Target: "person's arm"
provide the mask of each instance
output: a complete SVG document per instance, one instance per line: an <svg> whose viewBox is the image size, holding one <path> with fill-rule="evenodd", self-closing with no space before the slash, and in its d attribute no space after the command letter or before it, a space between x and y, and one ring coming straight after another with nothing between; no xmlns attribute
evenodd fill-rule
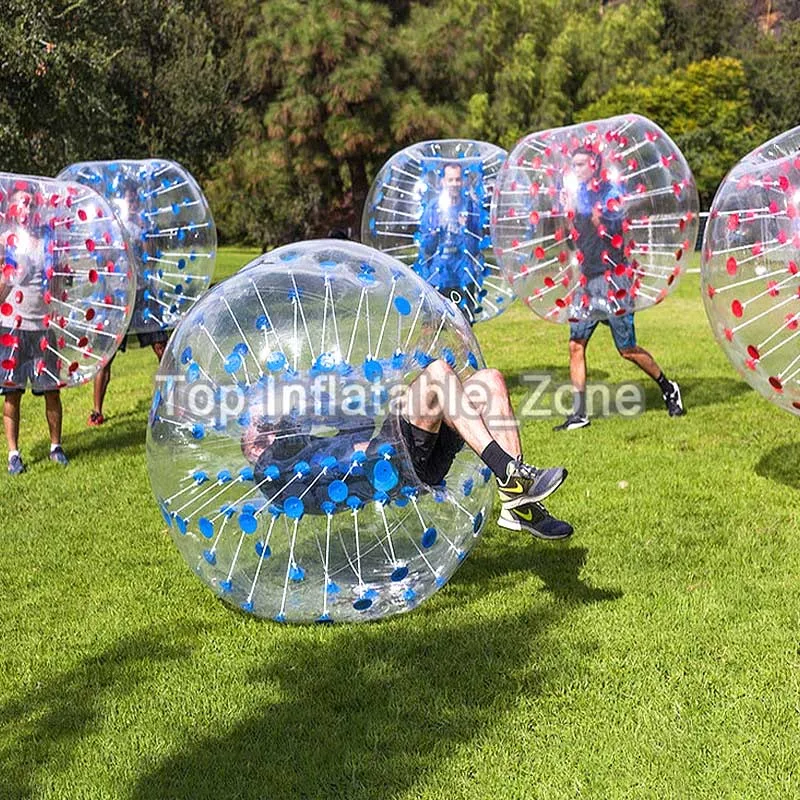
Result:
<svg viewBox="0 0 800 800"><path fill-rule="evenodd" d="M420 222L419 231L419 249L420 261L428 260L434 255L439 245L440 231L436 206L435 201L429 203L426 207Z"/></svg>

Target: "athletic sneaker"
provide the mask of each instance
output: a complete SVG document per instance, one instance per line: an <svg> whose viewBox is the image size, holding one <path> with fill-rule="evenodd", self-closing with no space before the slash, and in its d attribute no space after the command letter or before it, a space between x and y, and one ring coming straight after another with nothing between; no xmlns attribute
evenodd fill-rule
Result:
<svg viewBox="0 0 800 800"><path fill-rule="evenodd" d="M101 426L104 422L104 415L100 412L93 410L90 415L87 421L87 426Z"/></svg>
<svg viewBox="0 0 800 800"><path fill-rule="evenodd" d="M12 456L8 461L8 470L9 474L16 475L20 474L25 471L25 466L19 454Z"/></svg>
<svg viewBox="0 0 800 800"><path fill-rule="evenodd" d="M520 457L508 464L506 481L502 482L498 481L498 488L501 501L506 508L513 508L520 505L541 500L553 493L563 482L567 476L567 470L562 467L539 469L522 462Z"/></svg>
<svg viewBox="0 0 800 800"><path fill-rule="evenodd" d="M669 381L670 387L670 391L661 393L670 416L680 416L686 414L682 401L680 388L677 382L673 381Z"/></svg>
<svg viewBox="0 0 800 800"><path fill-rule="evenodd" d="M537 538L545 540L558 540L567 538L573 534L573 529L571 525L550 515L541 503L536 502L510 509L502 506L498 521L498 526L511 530L526 531Z"/></svg>
<svg viewBox="0 0 800 800"><path fill-rule="evenodd" d="M583 428L589 426L591 423L588 417L584 415L570 414L566 419L564 423L554 426L553 431L568 431Z"/></svg>
<svg viewBox="0 0 800 800"><path fill-rule="evenodd" d="M68 465L68 459L65 454L61 446L59 444L51 451L49 456L50 460L63 466Z"/></svg>

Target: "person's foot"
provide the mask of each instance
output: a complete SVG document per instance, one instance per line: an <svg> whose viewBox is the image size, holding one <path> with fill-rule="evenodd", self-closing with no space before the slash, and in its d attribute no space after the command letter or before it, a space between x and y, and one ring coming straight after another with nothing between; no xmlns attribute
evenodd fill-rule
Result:
<svg viewBox="0 0 800 800"><path fill-rule="evenodd" d="M8 461L8 473L12 475L18 475L25 471L25 466L20 455L17 454L10 457Z"/></svg>
<svg viewBox="0 0 800 800"><path fill-rule="evenodd" d="M49 456L50 460L63 466L69 465L68 459L60 445L59 445L52 449Z"/></svg>
<svg viewBox="0 0 800 800"><path fill-rule="evenodd" d="M568 431L583 428L589 426L591 423L588 417L584 415L574 414L570 414L563 423L554 426L553 431Z"/></svg>
<svg viewBox="0 0 800 800"><path fill-rule="evenodd" d="M509 464L507 470L507 479L503 482L498 481L498 488L501 501L505 507L510 509L523 504L542 500L554 492L563 482L567 476L567 470L562 467L539 469L524 463L519 458Z"/></svg>
<svg viewBox="0 0 800 800"><path fill-rule="evenodd" d="M104 416L102 413L95 410L92 410L87 421L87 426L101 426L104 422Z"/></svg>
<svg viewBox="0 0 800 800"><path fill-rule="evenodd" d="M517 531L527 531L536 538L553 541L567 538L573 534L573 529L571 525L550 515L541 503L536 502L509 509L503 505L497 522L500 527Z"/></svg>
<svg viewBox="0 0 800 800"><path fill-rule="evenodd" d="M682 402L682 398L680 388L677 382L673 381L669 381L670 387L669 391L661 393L670 416L680 416L686 413Z"/></svg>

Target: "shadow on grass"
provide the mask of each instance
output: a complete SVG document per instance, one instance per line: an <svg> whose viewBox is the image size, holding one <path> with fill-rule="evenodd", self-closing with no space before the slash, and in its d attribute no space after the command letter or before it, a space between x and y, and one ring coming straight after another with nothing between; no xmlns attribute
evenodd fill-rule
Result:
<svg viewBox="0 0 800 800"><path fill-rule="evenodd" d="M694 408L727 403L733 398L752 391L746 383L732 378L716 378L690 377L684 378L679 375L669 375L668 377L679 381L683 403L688 413ZM645 402L647 411L665 411L664 403L660 390L657 385L640 372L636 379L643 383L645 387Z"/></svg>
<svg viewBox="0 0 800 800"><path fill-rule="evenodd" d="M757 475L773 480L796 490L800 490L800 443L793 443L779 446L764 454L755 466L755 471Z"/></svg>
<svg viewBox="0 0 800 800"><path fill-rule="evenodd" d="M526 376L540 376L545 375L551 378L551 383L547 386L546 393L551 393L560 385L570 383L570 377L568 355L565 350L564 363L556 365L550 364L533 364L528 368L512 372L508 371L504 373L508 388L513 391L521 387L529 391L532 385L525 381ZM590 369L588 377L591 382L604 381L609 377L609 373L601 369Z"/></svg>
<svg viewBox="0 0 800 800"><path fill-rule="evenodd" d="M176 644L181 632L173 628L159 632L142 631L121 640L98 655L84 660L67 672L50 680L41 681L25 695L0 706L0 760L2 767L0 794L3 798L27 798L38 796L37 785L49 781L49 776L65 768L71 763L75 750L86 736L101 727L105 706L113 696L115 705L141 681L147 681L153 663L184 659L189 650Z"/></svg>
<svg viewBox="0 0 800 800"><path fill-rule="evenodd" d="M103 425L97 428L87 428L82 431L65 435L63 440L64 450L71 459L90 455L108 454L109 451L117 452L131 448L143 447L146 439L147 421L150 404L149 400L140 400L133 409L109 418ZM41 442L39 447L34 447L32 452L37 459L47 457L48 446L41 447Z"/></svg>
<svg viewBox="0 0 800 800"><path fill-rule="evenodd" d="M414 619L395 619L371 625L327 629L315 637L301 632L274 659L253 671L245 685L228 686L230 693L272 693L280 698L217 735L206 736L162 762L155 771L139 780L131 795L136 800L162 800L166 797L196 800L242 797L283 798L341 797L356 800L403 796L447 762L461 745L472 743L518 707L520 696L529 701L551 684L566 685L580 668L581 661L596 649L592 643L561 651L549 630L575 608L572 604L520 602L525 610L514 614L464 613L477 585L483 589L482 609L492 610L491 593L518 591L517 586L498 585L492 574L507 583L512 569L540 572L547 591L576 603L589 603L619 597L619 593L590 589L578 576L586 556L585 549L532 549L489 560L471 559L458 574L467 579L454 581L436 603L416 610Z"/></svg>

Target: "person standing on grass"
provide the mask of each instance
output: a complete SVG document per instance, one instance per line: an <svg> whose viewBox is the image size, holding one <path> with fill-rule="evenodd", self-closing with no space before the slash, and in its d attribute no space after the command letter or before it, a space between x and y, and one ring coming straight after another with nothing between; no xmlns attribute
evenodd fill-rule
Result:
<svg viewBox="0 0 800 800"><path fill-rule="evenodd" d="M588 147L580 147L572 152L571 164L574 181L573 191L562 191L562 203L567 214L572 218L573 230L572 238L579 256L582 289L577 291L571 312L569 348L570 377L573 389L573 409L564 422L554 427L556 431L576 430L590 425L586 404L586 347L599 322L608 326L620 356L636 365L657 383L670 416L682 416L685 412L678 383L667 378L651 354L637 344L633 312L620 313L630 301L630 279L623 276L611 275L611 266L625 263L623 247L614 247L613 238L622 232L623 212L619 187L610 182L603 174L601 155ZM622 301L609 297L610 280L619 294L625 294ZM605 319L592 319L598 313L609 314Z"/></svg>
<svg viewBox="0 0 800 800"><path fill-rule="evenodd" d="M141 259L144 253L143 236L145 228L141 214L141 201L135 186L126 191L123 199L125 212L120 215L124 222L126 230L134 246L137 259ZM110 380L115 354L96 374L93 385L93 407L87 420L87 425L94 427L105 424L104 403ZM159 364L163 357L170 334L168 330L156 330L136 334L141 347L152 347ZM145 303L143 289L137 290L137 307ZM127 352L127 336L120 345L117 352Z"/></svg>
<svg viewBox="0 0 800 800"><path fill-rule="evenodd" d="M50 460L63 466L69 464L61 443L63 413L59 388L56 387L58 371L56 349L46 321L47 311L44 293L47 248L38 228L37 219L40 215L34 206L32 194L19 188L9 198L5 214L6 227L0 241L0 340L7 355L2 364L0 392L4 397L3 419L8 451L8 473L16 476L26 470L19 447L20 410L22 397L29 382L33 395L44 396L46 416L50 435Z"/></svg>

